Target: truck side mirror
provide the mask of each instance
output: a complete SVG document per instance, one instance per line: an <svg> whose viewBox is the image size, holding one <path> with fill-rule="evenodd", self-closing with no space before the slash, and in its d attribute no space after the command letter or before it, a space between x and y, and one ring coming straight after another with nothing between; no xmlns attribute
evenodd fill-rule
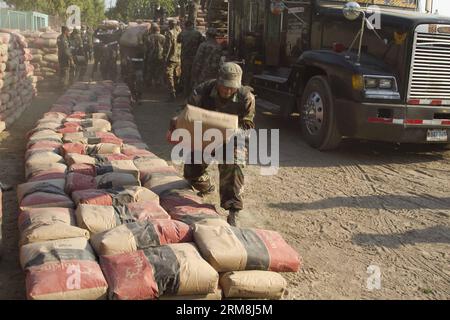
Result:
<svg viewBox="0 0 450 320"><path fill-rule="evenodd" d="M360 15L361 13L361 9L360 5L356 2L349 2L345 4L343 9L343 13L346 19L353 21L357 19Z"/></svg>

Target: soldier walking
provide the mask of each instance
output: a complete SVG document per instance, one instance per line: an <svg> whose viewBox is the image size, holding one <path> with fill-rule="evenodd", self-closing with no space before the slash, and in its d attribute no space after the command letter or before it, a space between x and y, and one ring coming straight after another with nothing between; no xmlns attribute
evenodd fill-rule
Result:
<svg viewBox="0 0 450 320"><path fill-rule="evenodd" d="M188 20L185 23L185 30L178 35L177 42L181 44L181 75L182 83L184 91L184 96L188 97L191 92L192 88L192 78L191 76L192 68L197 51L201 43L204 41L203 36L199 31L195 30L192 22Z"/></svg>
<svg viewBox="0 0 450 320"><path fill-rule="evenodd" d="M161 34L160 30L160 26L156 23L152 24L151 33L147 40L147 50L146 59L148 80L151 87L158 86L162 84L162 80L164 61L164 51L165 37Z"/></svg>
<svg viewBox="0 0 450 320"><path fill-rule="evenodd" d="M166 67L166 79L168 87L169 95L168 102L172 102L176 100L176 76L177 70L180 66L180 45L177 41L178 36L178 32L176 28L176 22L173 20L169 20L169 29L166 34L166 36L163 56L164 56Z"/></svg>
<svg viewBox="0 0 450 320"><path fill-rule="evenodd" d="M69 35L69 30L66 26L62 26L61 30L62 34L57 38L58 54L58 59L60 71L60 83L63 90L67 89L70 84L70 76L71 68L73 68L73 62L72 53L70 48Z"/></svg>

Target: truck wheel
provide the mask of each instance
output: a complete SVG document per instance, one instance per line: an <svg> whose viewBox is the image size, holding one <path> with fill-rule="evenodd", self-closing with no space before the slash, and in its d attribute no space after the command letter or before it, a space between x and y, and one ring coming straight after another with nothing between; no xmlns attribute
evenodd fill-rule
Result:
<svg viewBox="0 0 450 320"><path fill-rule="evenodd" d="M301 98L299 107L301 128L303 136L309 145L322 151L331 150L337 148L341 141L342 137L338 130L334 106L334 100L328 83L326 77L322 76L314 76L308 82Z"/></svg>

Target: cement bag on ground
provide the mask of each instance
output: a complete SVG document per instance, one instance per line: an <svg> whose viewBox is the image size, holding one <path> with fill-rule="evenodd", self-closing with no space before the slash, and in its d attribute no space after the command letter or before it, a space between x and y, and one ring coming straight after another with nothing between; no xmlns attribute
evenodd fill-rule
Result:
<svg viewBox="0 0 450 320"><path fill-rule="evenodd" d="M64 163L64 158L59 155L53 152L49 151L41 151L33 154L29 157L28 158L25 164L26 167L32 167L35 165L46 163Z"/></svg>
<svg viewBox="0 0 450 320"><path fill-rule="evenodd" d="M192 229L187 225L181 222L172 220L156 220L152 221L144 221L128 223L115 228L103 233L98 234L93 236L91 240L92 245L98 255L115 255L123 253L128 253L152 247L170 244L192 242Z"/></svg>
<svg viewBox="0 0 450 320"><path fill-rule="evenodd" d="M53 131L49 130L45 130L34 133L31 137L30 135L28 143L27 148L31 146L35 143L39 141L50 141L55 142L62 143L61 134L59 134Z"/></svg>
<svg viewBox="0 0 450 320"><path fill-rule="evenodd" d="M271 271L235 271L233 272L228 272L220 276L220 286L222 289L223 293L226 298L262 299L269 299L273 300L281 298L287 286L286 280L279 274Z"/></svg>
<svg viewBox="0 0 450 320"><path fill-rule="evenodd" d="M87 230L92 234L96 234L110 230L122 224L137 221L144 221L160 219L170 219L170 217L159 204L158 199L153 201L144 201L136 203L131 203L120 206L104 206L80 204L76 211L77 222L78 226Z"/></svg>
<svg viewBox="0 0 450 320"><path fill-rule="evenodd" d="M59 35L59 33L58 32L54 32L48 31L50 32L44 32L40 37L44 39L57 39Z"/></svg>
<svg viewBox="0 0 450 320"><path fill-rule="evenodd" d="M195 122L201 122L202 133L210 129L219 129L226 142L232 137L227 134L227 129L232 130L238 129L238 116L208 110L188 105L183 109L181 114L177 117L176 124L176 129L185 129L189 131L193 140L195 139L194 130L194 126ZM212 142L203 142L204 146L209 144ZM202 136L199 140L203 140Z"/></svg>
<svg viewBox="0 0 450 320"><path fill-rule="evenodd" d="M123 121L134 122L134 117L132 113L130 112L125 111L121 110L113 110L112 117L111 119L113 123L117 121Z"/></svg>
<svg viewBox="0 0 450 320"><path fill-rule="evenodd" d="M161 195L160 201L161 205L168 213L171 217L173 219L181 221L190 225L197 223L205 224L215 224L213 223L207 223L208 220L217 220L216 225L222 225L226 224L221 218L214 205L204 204L201 199L191 191L184 191L172 190L171 192Z"/></svg>
<svg viewBox="0 0 450 320"><path fill-rule="evenodd" d="M123 173L130 174L134 176L135 180L140 180L140 174L138 169L135 165L133 161L129 160L123 160L116 161L118 160L113 160L108 163L100 164L96 166L96 171L97 175L101 175L109 173Z"/></svg>
<svg viewBox="0 0 450 320"><path fill-rule="evenodd" d="M26 289L28 299L41 300L92 300L105 299L107 291L107 283L97 262L96 257L86 238L74 238L36 243L25 245L20 250L20 259L22 268L26 270Z"/></svg>
<svg viewBox="0 0 450 320"><path fill-rule="evenodd" d="M96 164L96 160L94 157L87 155L78 154L74 153L70 153L65 156L65 160L68 166L71 166L75 164L89 164L94 165Z"/></svg>
<svg viewBox="0 0 450 320"><path fill-rule="evenodd" d="M35 41L35 46L39 48L49 47L50 48L56 48L57 46L57 40L55 39L48 39L40 38Z"/></svg>
<svg viewBox="0 0 450 320"><path fill-rule="evenodd" d="M58 63L58 56L55 54L48 54L44 56L43 55L43 60L48 62L57 63Z"/></svg>
<svg viewBox="0 0 450 320"><path fill-rule="evenodd" d="M111 124L109 121L101 119L89 119L87 120L83 120L81 123L82 127L84 128L86 132L107 132L112 130Z"/></svg>
<svg viewBox="0 0 450 320"><path fill-rule="evenodd" d="M133 157L128 156L123 154L117 153L118 154L100 155L96 155L97 162L100 163L104 163L114 161L129 160L133 160Z"/></svg>
<svg viewBox="0 0 450 320"><path fill-rule="evenodd" d="M98 144L92 145L88 145L86 149L87 154L92 155L116 154L120 154L121 153L121 149L120 145L116 144L106 143L100 143Z"/></svg>
<svg viewBox="0 0 450 320"><path fill-rule="evenodd" d="M66 180L65 191L67 194L71 194L75 191L93 189L97 188L97 184L95 179L96 178L91 176L75 173L69 173L67 176Z"/></svg>
<svg viewBox="0 0 450 320"><path fill-rule="evenodd" d="M27 179L30 179L37 176L47 173L60 173L61 175L65 174L67 170L67 166L65 164L61 163L42 163L31 166L27 164L25 170L25 175Z"/></svg>
<svg viewBox="0 0 450 320"><path fill-rule="evenodd" d="M40 171L32 174L27 180L29 182L33 182L49 180L64 179L66 179L66 173L59 170L46 170L48 171L43 170L45 171Z"/></svg>
<svg viewBox="0 0 450 320"><path fill-rule="evenodd" d="M218 274L200 255L194 244L185 243L162 246L114 256L104 256L100 258L102 268L109 284L109 296L113 299L147 300L157 298L164 295L204 295L214 292L218 285Z"/></svg>
<svg viewBox="0 0 450 320"><path fill-rule="evenodd" d="M160 195L170 190L178 189L182 190L187 189L187 190L191 189L191 185L184 179L178 176L178 174L172 174L154 173L151 178L144 186L148 188L157 194Z"/></svg>
<svg viewBox="0 0 450 320"><path fill-rule="evenodd" d="M73 173L87 175L93 177L97 176L96 175L96 170L95 165L91 164L73 164L68 168L69 173Z"/></svg>
<svg viewBox="0 0 450 320"><path fill-rule="evenodd" d="M127 128L131 128L137 130L138 128L136 124L132 121L125 121L121 120L123 121L117 121L113 122L112 129L115 130Z"/></svg>
<svg viewBox="0 0 450 320"><path fill-rule="evenodd" d="M300 266L300 262L299 257L296 251L286 243L279 233L272 231L256 229L242 229L231 227L220 226L216 227L200 225L195 225L194 230L194 238L197 245L203 256L217 271L221 272L251 270L265 270L279 272L297 272Z"/></svg>
<svg viewBox="0 0 450 320"><path fill-rule="evenodd" d="M20 246L30 243L81 237L89 238L89 232L74 225L73 213L71 209L61 208L41 208L37 209L29 209L21 212L18 222L21 236Z"/></svg>
<svg viewBox="0 0 450 320"><path fill-rule="evenodd" d="M114 190L99 190L93 189L89 190L85 190L73 192L72 196L76 204L83 204L100 205L109 206L113 205L118 206L139 202L160 200L158 196L148 189L143 187L126 187L122 188L118 188Z"/></svg>
<svg viewBox="0 0 450 320"><path fill-rule="evenodd" d="M95 177L97 188L106 189L116 188L126 186L140 186L140 181L132 174L118 172L111 172Z"/></svg>
<svg viewBox="0 0 450 320"><path fill-rule="evenodd" d="M122 153L126 155L132 156L138 158L149 158L157 159L156 155L149 151L133 145L128 144L124 144L122 148ZM163 162L165 160L159 159ZM149 147L147 146L145 145L145 147Z"/></svg>
<svg viewBox="0 0 450 320"><path fill-rule="evenodd" d="M52 207L73 208L74 204L70 198L65 194L63 190L50 185L40 185L40 187L35 189L33 193L26 193L22 200L20 202L20 207L23 211L26 208L35 208ZM41 182L47 182L45 181L38 181Z"/></svg>
<svg viewBox="0 0 450 320"><path fill-rule="evenodd" d="M168 167L168 165L166 161L162 159L153 157L146 157L142 158L134 159L134 163L137 168L141 171L151 170L151 169L163 167Z"/></svg>
<svg viewBox="0 0 450 320"><path fill-rule="evenodd" d="M31 152L35 150L39 151L40 150L51 151L55 153L60 154L62 145L61 143L51 141L47 141L43 140L45 141L39 141L34 144L27 149L27 153L29 151Z"/></svg>
<svg viewBox="0 0 450 320"><path fill-rule="evenodd" d="M70 133L64 134L63 138L64 142L69 143L76 143L91 144L89 145L104 143L121 145L123 144L123 140L119 138L112 133L108 132L79 132L75 133Z"/></svg>
<svg viewBox="0 0 450 320"><path fill-rule="evenodd" d="M126 139L125 138L129 139L142 140L142 138L138 130L133 128L121 128L123 129L118 129L114 130L115 135L122 139Z"/></svg>
<svg viewBox="0 0 450 320"><path fill-rule="evenodd" d="M78 154L85 155L86 153L86 144L78 143L64 143L62 146L63 154L65 155L75 153L73 154Z"/></svg>
<svg viewBox="0 0 450 320"><path fill-rule="evenodd" d="M143 184L145 184L150 181L153 175L156 174L170 174L174 175L179 173L178 172L173 166L166 166L162 167L156 167L144 170L141 170L140 175L140 179Z"/></svg>
<svg viewBox="0 0 450 320"><path fill-rule="evenodd" d="M52 180L40 182L25 183L18 185L17 190L17 195L19 202L25 197L28 195L41 190L48 188L48 190L52 190L53 188L56 192L61 191L65 190L64 189L65 180L61 179L59 180Z"/></svg>

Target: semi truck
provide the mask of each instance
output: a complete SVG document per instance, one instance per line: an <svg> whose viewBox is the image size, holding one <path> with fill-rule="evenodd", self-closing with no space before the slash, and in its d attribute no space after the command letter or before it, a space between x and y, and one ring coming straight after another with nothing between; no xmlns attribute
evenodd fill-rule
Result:
<svg viewBox="0 0 450 320"><path fill-rule="evenodd" d="M299 126L307 143L318 150L329 150L338 147L343 138L350 138L401 143L448 144L450 131L450 18L418 12L418 0L370 0L350 2L343 0L309 0L287 1L261 0L229 0L229 45L235 56L245 61L245 71L257 97L257 107L288 118L293 114L299 114Z"/></svg>

